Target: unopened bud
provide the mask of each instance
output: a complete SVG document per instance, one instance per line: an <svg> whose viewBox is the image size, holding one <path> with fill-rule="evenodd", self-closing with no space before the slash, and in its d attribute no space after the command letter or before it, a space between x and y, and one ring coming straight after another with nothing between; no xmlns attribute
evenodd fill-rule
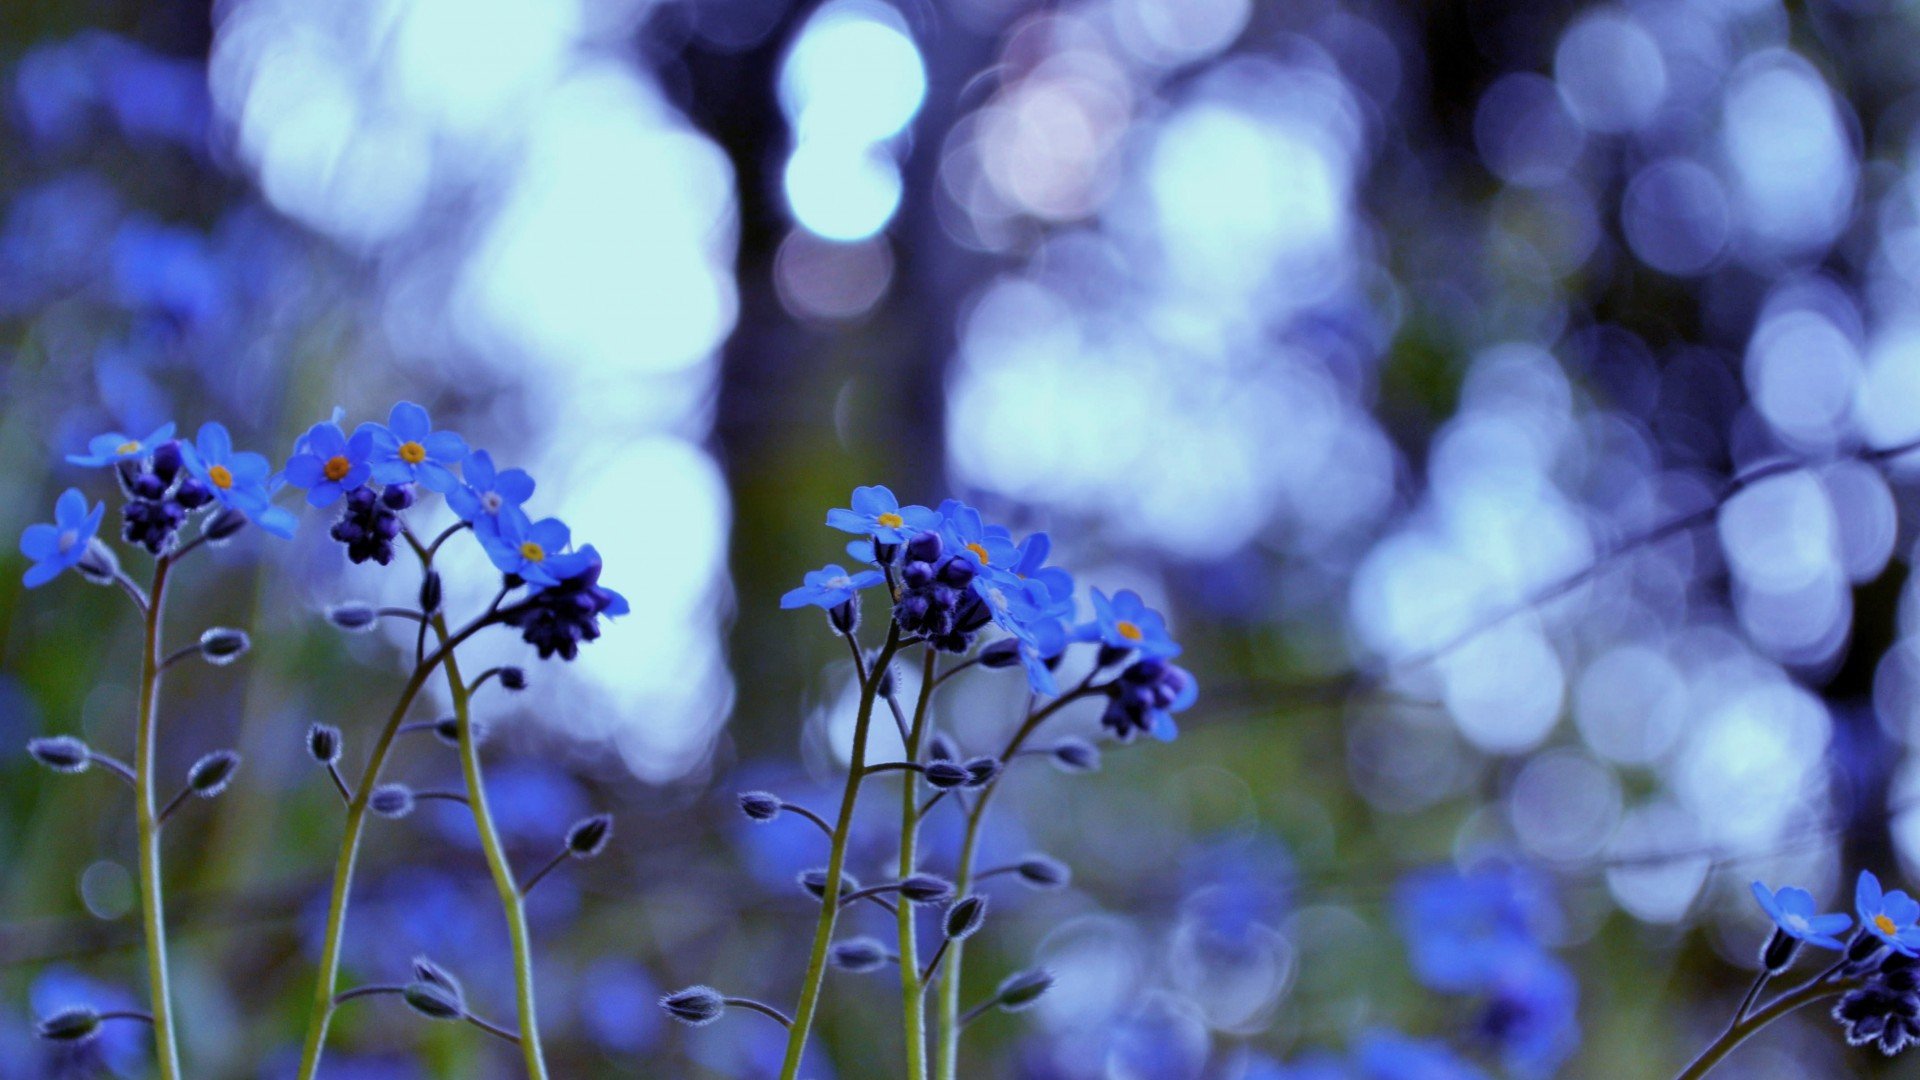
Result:
<svg viewBox="0 0 1920 1080"><path fill-rule="evenodd" d="M195 795L205 799L215 798L224 791L237 771L241 761L240 755L230 750L220 750L205 755L192 765L188 773L188 785Z"/></svg>
<svg viewBox="0 0 1920 1080"><path fill-rule="evenodd" d="M941 902L951 897L953 890L953 884L944 878L930 874L914 874L900 881L898 891L904 899L916 904L925 904Z"/></svg>
<svg viewBox="0 0 1920 1080"><path fill-rule="evenodd" d="M963 786L971 789L983 787L992 781L999 774L1000 764L996 758L982 756L970 759L964 763L963 768L967 776Z"/></svg>
<svg viewBox="0 0 1920 1080"><path fill-rule="evenodd" d="M930 761L924 768L924 776L928 784L937 789L946 790L959 787L967 783L969 778L968 770L958 763L945 759Z"/></svg>
<svg viewBox="0 0 1920 1080"><path fill-rule="evenodd" d="M306 743L308 754L320 765L332 765L338 761L342 747L342 734L338 728L317 722L308 729Z"/></svg>
<svg viewBox="0 0 1920 1080"><path fill-rule="evenodd" d="M973 935L983 923L987 904L985 895L974 894L957 901L947 911L943 926L945 936L950 940L961 941Z"/></svg>
<svg viewBox="0 0 1920 1080"><path fill-rule="evenodd" d="M1017 866L1017 874L1023 882L1037 889L1055 889L1064 887L1071 882L1071 870L1065 863L1044 854L1027 855Z"/></svg>
<svg viewBox="0 0 1920 1080"><path fill-rule="evenodd" d="M379 786L370 793L367 805L375 814L388 819L400 819L409 815L415 809L415 798L411 788L399 783L391 783Z"/></svg>
<svg viewBox="0 0 1920 1080"><path fill-rule="evenodd" d="M407 983L402 992L403 1001L418 1014L433 1020L450 1021L463 1019L465 1015L464 1003L456 996L438 984L422 981Z"/></svg>
<svg viewBox="0 0 1920 1080"><path fill-rule="evenodd" d="M784 808L782 800L767 791L749 791L738 794L739 806L744 814L752 821L759 823L766 823L777 819Z"/></svg>
<svg viewBox="0 0 1920 1080"><path fill-rule="evenodd" d="M251 641L245 631L233 628L215 627L207 630L200 636L199 647L202 658L211 664L222 665L232 663L249 650Z"/></svg>
<svg viewBox="0 0 1920 1080"><path fill-rule="evenodd" d="M523 668L512 666L501 668L498 676L500 684L509 691L521 691L527 689L528 681Z"/></svg>
<svg viewBox="0 0 1920 1080"><path fill-rule="evenodd" d="M996 1006L1007 1012L1018 1012L1031 1006L1054 985L1054 975L1046 969L1030 969L1012 974L1000 984L995 997Z"/></svg>
<svg viewBox="0 0 1920 1080"><path fill-rule="evenodd" d="M85 742L70 736L55 736L31 739L27 746L29 754L44 767L60 773L75 774L85 772L92 763L91 750Z"/></svg>
<svg viewBox="0 0 1920 1080"><path fill-rule="evenodd" d="M36 1026L36 1032L40 1038L51 1041L78 1044L92 1040L99 1032L103 1020L95 1009L83 1005L60 1010L40 1020Z"/></svg>
<svg viewBox="0 0 1920 1080"><path fill-rule="evenodd" d="M325 614L329 622L341 629L354 632L370 630L377 624L378 615L374 606L361 602L346 602L328 607Z"/></svg>
<svg viewBox="0 0 1920 1080"><path fill-rule="evenodd" d="M1055 745L1050 752L1052 762L1061 771L1071 773L1084 773L1098 771L1101 765L1100 750L1093 744L1081 739L1066 739Z"/></svg>
<svg viewBox="0 0 1920 1080"><path fill-rule="evenodd" d="M883 966L891 959L891 955L880 942L870 937L856 937L836 942L830 947L829 960L832 965L841 970L856 974L871 972Z"/></svg>
<svg viewBox="0 0 1920 1080"><path fill-rule="evenodd" d="M605 849L611 835L614 820L610 814L596 814L577 822L569 829L566 839L566 845L569 855L577 859L585 860L597 857Z"/></svg>
<svg viewBox="0 0 1920 1080"><path fill-rule="evenodd" d="M423 615L431 616L440 610L443 599L443 589L441 575L436 571L429 571L423 579L419 592L419 607Z"/></svg>
<svg viewBox="0 0 1920 1080"><path fill-rule="evenodd" d="M725 1000L719 992L707 986L697 985L664 996L660 1001L660 1007L675 1019L692 1027L704 1026L719 1019L726 1009Z"/></svg>
<svg viewBox="0 0 1920 1080"><path fill-rule="evenodd" d="M824 899L828 880L827 870L817 868L801 872L797 879L804 890L817 899ZM860 887L858 882L852 875L842 872L839 896L844 896Z"/></svg>

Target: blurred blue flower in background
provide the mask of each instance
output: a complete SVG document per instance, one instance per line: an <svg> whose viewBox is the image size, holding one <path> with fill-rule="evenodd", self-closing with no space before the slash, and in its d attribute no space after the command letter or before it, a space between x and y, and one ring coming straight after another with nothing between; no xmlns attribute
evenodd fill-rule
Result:
<svg viewBox="0 0 1920 1080"><path fill-rule="evenodd" d="M169 420L145 439L133 439L117 430L94 436L89 440L87 454L68 454L67 462L88 467L103 467L140 457L172 437L177 426Z"/></svg>

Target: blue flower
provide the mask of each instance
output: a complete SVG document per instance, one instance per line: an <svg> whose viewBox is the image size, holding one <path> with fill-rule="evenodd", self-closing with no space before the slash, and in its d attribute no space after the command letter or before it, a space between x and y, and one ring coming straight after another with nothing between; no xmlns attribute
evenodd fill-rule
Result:
<svg viewBox="0 0 1920 1080"><path fill-rule="evenodd" d="M366 483L372 471L368 459L372 449L372 437L363 429L349 439L336 421L316 424L296 442L294 455L286 462L283 474L289 484L307 490L307 502L316 507L325 507L336 501L345 493L359 488Z"/></svg>
<svg viewBox="0 0 1920 1080"><path fill-rule="evenodd" d="M830 609L854 599L858 591L881 583L885 577L879 570L866 570L851 574L836 564L829 564L820 570L807 572L804 576L804 584L786 593L779 602L782 609L793 609L810 605Z"/></svg>
<svg viewBox="0 0 1920 1080"><path fill-rule="evenodd" d="M1849 930L1853 920L1844 913L1817 914L1814 899L1807 891L1794 887L1784 887L1776 892L1769 891L1760 881L1754 881L1751 886L1755 899L1780 930L1788 936L1807 943L1835 950L1845 948L1837 936Z"/></svg>
<svg viewBox="0 0 1920 1080"><path fill-rule="evenodd" d="M1056 603L1069 602L1065 614L1070 615L1074 584L1072 576L1064 569L1045 565L1051 550L1051 540L1046 532L1036 532L1021 540L1017 546L1013 562L1007 569L1014 577L1039 581L1047 588L1050 598Z"/></svg>
<svg viewBox="0 0 1920 1080"><path fill-rule="evenodd" d="M1415 974L1424 984L1436 990L1454 993L1480 992L1515 958L1540 949L1530 921L1530 911L1552 910L1545 899L1529 896L1533 882L1512 869L1491 864L1465 873L1446 867L1410 873L1395 889L1395 914Z"/></svg>
<svg viewBox="0 0 1920 1080"><path fill-rule="evenodd" d="M902 507L893 493L886 486L856 486L850 501L852 509L830 509L825 520L828 526L845 532L869 536L889 545L901 543L914 532L938 529L944 521L937 512L918 505Z"/></svg>
<svg viewBox="0 0 1920 1080"><path fill-rule="evenodd" d="M296 523L290 512L272 505L268 486L270 467L265 457L257 453L233 451L231 435L223 425L211 422L202 425L194 442L181 444L186 467L204 483L222 505L239 510L263 529L282 538L290 538Z"/></svg>
<svg viewBox="0 0 1920 1080"><path fill-rule="evenodd" d="M176 424L169 422L164 424L144 440L133 439L120 432L110 432L96 436L89 440L88 453L81 455L68 455L67 460L73 464L90 467L102 467L143 455L172 437Z"/></svg>
<svg viewBox="0 0 1920 1080"><path fill-rule="evenodd" d="M446 502L462 520L491 527L504 508L520 508L531 497L536 484L528 473L518 468L497 471L489 452L475 449L461 464L465 482L445 492Z"/></svg>
<svg viewBox="0 0 1920 1080"><path fill-rule="evenodd" d="M550 571L565 569L564 575L552 586L538 589L526 600L510 609L504 618L507 624L521 629L523 640L537 648L542 660L557 655L569 661L576 657L580 643L593 641L600 636L599 618L628 615L630 605L621 594L598 584L603 564L595 549L588 544L575 553L549 558L544 567Z"/></svg>
<svg viewBox="0 0 1920 1080"><path fill-rule="evenodd" d="M415 403L403 401L393 405L387 425L363 424L359 430L370 435L373 445L372 456L373 478L381 484L420 483L432 491L446 493L455 489L459 482L450 469L464 461L470 452L461 436L448 431L434 431L427 411Z"/></svg>
<svg viewBox="0 0 1920 1080"><path fill-rule="evenodd" d="M490 559L503 574L515 575L537 587L552 586L581 572L587 561L583 553L570 553L571 536L568 526L557 518L549 518L534 522L518 507L503 507L493 528L478 530L476 534Z"/></svg>
<svg viewBox="0 0 1920 1080"><path fill-rule="evenodd" d="M1920 903L1901 890L1884 893L1876 875L1862 870L1856 888L1856 907L1861 925L1893 949L1908 956L1920 955L1920 907Z"/></svg>
<svg viewBox="0 0 1920 1080"><path fill-rule="evenodd" d="M1563 963L1543 950L1517 953L1495 973L1477 1022L1478 1030L1497 1048L1508 1073L1516 1077L1545 1077L1555 1075L1579 1045L1578 983Z"/></svg>
<svg viewBox="0 0 1920 1080"><path fill-rule="evenodd" d="M1110 598L1098 590L1092 590L1091 596L1096 620L1082 629L1083 636L1095 637L1110 648L1121 650L1137 650L1143 658L1170 658L1180 654L1181 648L1169 635L1162 616L1148 607L1138 595L1130 590L1122 590Z"/></svg>
<svg viewBox="0 0 1920 1080"><path fill-rule="evenodd" d="M1171 741L1179 733L1173 714L1185 711L1197 700L1197 682L1191 673L1163 658L1146 658L1131 664L1106 687L1111 699L1100 721L1123 742L1142 730L1162 741Z"/></svg>
<svg viewBox="0 0 1920 1080"><path fill-rule="evenodd" d="M104 503L97 504L89 511L85 498L78 489L68 489L56 501L54 524L36 523L28 526L22 533L19 544L21 553L35 563L24 573L23 582L27 588L35 588L52 580L63 571L78 564L85 555L90 542L97 532L104 514Z"/></svg>
<svg viewBox="0 0 1920 1080"><path fill-rule="evenodd" d="M1019 559L1018 552L1008 530L999 525L986 525L977 509L953 499L944 500L936 513L945 520L940 530L945 534L946 546L958 554L964 555L982 569L994 573L1007 573Z"/></svg>

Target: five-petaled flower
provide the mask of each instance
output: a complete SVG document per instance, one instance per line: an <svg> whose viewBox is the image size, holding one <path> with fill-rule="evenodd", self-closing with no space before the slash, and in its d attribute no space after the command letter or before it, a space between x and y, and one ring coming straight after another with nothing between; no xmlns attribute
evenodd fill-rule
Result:
<svg viewBox="0 0 1920 1080"><path fill-rule="evenodd" d="M448 506L463 520L482 528L493 528L504 509L521 507L531 497L536 484L529 474L521 469L496 470L490 454L484 450L475 450L461 463L465 483L448 490L445 495Z"/></svg>
<svg viewBox="0 0 1920 1080"><path fill-rule="evenodd" d="M1856 908L1862 927L1893 949L1910 957L1920 953L1920 903L1903 891L1884 892L1876 876L1869 871L1862 870L1856 888Z"/></svg>
<svg viewBox="0 0 1920 1080"><path fill-rule="evenodd" d="M257 453L234 450L230 433L220 423L210 422L202 425L194 442L181 442L185 463L190 471L206 485L220 504L240 511L262 528L283 538L291 537L296 522L290 512L272 505L268 485L270 467L265 457Z"/></svg>
<svg viewBox="0 0 1920 1080"><path fill-rule="evenodd" d="M942 521L940 515L924 506L902 506L888 487L876 485L855 487L850 501L851 509L837 508L828 511L826 522L828 526L845 532L866 535L888 544L900 544L913 532L937 529Z"/></svg>
<svg viewBox="0 0 1920 1080"><path fill-rule="evenodd" d="M176 425L168 421L145 439L134 439L116 431L98 435L89 440L87 454L68 455L67 459L70 463L90 467L108 466L146 454L173 436Z"/></svg>
<svg viewBox="0 0 1920 1080"><path fill-rule="evenodd" d="M977 509L950 498L943 502L938 512L944 519L942 530L946 535L947 547L970 559L981 568L995 573L1008 571L1020 558L1009 531L1003 526L985 524Z"/></svg>
<svg viewBox="0 0 1920 1080"><path fill-rule="evenodd" d="M1091 591L1096 622L1082 629L1083 636L1092 635L1109 647L1124 650L1137 650L1143 658L1169 658L1179 655L1181 648L1169 635L1162 616L1148 607L1138 595L1130 590L1122 590L1110 598L1097 589Z"/></svg>
<svg viewBox="0 0 1920 1080"><path fill-rule="evenodd" d="M459 481L450 470L468 457L468 444L458 435L449 431L434 431L427 411L416 403L401 401L391 408L388 425L365 424L358 430L371 436L373 449L370 457L373 479L384 485L417 482L438 493L447 493L459 486Z"/></svg>
<svg viewBox="0 0 1920 1080"><path fill-rule="evenodd" d="M371 473L369 458L373 444L371 434L363 429L349 438L336 422L323 422L314 425L296 444L295 454L287 461L283 474L288 483L307 490L307 502L316 507L328 507L344 494L365 484Z"/></svg>
<svg viewBox="0 0 1920 1080"><path fill-rule="evenodd" d="M29 588L39 587L79 563L84 556L103 519L105 504L97 504L89 510L84 495L77 489L68 489L56 500L54 524L36 523L28 526L22 533L19 544L21 553L34 563L25 573L22 583Z"/></svg>
<svg viewBox="0 0 1920 1080"><path fill-rule="evenodd" d="M1756 901L1783 934L1800 941L1826 948L1838 950L1845 947L1839 936L1852 926L1852 918L1844 913L1818 914L1814 898L1805 890L1789 886L1773 892L1758 880L1750 885Z"/></svg>
<svg viewBox="0 0 1920 1080"><path fill-rule="evenodd" d="M516 507L505 507L498 516L494 528L475 531L490 559L503 574L514 575L537 587L556 585L562 580L579 574L590 560L581 553L567 552L571 539L569 528L560 519L550 518L534 522Z"/></svg>
<svg viewBox="0 0 1920 1080"><path fill-rule="evenodd" d="M876 569L851 573L836 564L830 564L819 570L806 572L803 579L804 584L785 593L780 602L782 609L793 609L810 605L831 609L854 599L858 591L882 583L884 574Z"/></svg>

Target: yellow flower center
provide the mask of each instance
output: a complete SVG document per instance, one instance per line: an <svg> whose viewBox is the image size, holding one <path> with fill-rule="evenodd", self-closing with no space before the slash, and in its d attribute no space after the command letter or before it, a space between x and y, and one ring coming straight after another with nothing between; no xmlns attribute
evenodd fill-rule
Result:
<svg viewBox="0 0 1920 1080"><path fill-rule="evenodd" d="M898 528L904 526L904 520L902 516L896 513L887 512L877 516L876 521L879 525L889 528Z"/></svg>
<svg viewBox="0 0 1920 1080"><path fill-rule="evenodd" d="M1142 630L1136 623L1125 620L1119 620L1116 626L1117 632L1125 639L1136 642L1142 640L1144 635Z"/></svg>
<svg viewBox="0 0 1920 1080"><path fill-rule="evenodd" d="M141 443L136 440L130 440L119 445L116 449L115 453L124 455L134 453L141 449Z"/></svg>
<svg viewBox="0 0 1920 1080"><path fill-rule="evenodd" d="M231 472L226 466L217 464L209 467L209 478L214 485L222 489L230 489L233 484L233 476Z"/></svg>
<svg viewBox="0 0 1920 1080"><path fill-rule="evenodd" d="M1872 920L1876 928L1884 935L1893 936L1897 934L1898 928L1894 922L1886 914L1877 914Z"/></svg>
<svg viewBox="0 0 1920 1080"><path fill-rule="evenodd" d="M399 457L404 461L410 464L418 464L426 460L426 452L424 446L418 442L408 441L402 443L398 450Z"/></svg>
<svg viewBox="0 0 1920 1080"><path fill-rule="evenodd" d="M970 542L965 547L974 554L984 566L990 562L990 558L987 549L981 544L977 542Z"/></svg>
<svg viewBox="0 0 1920 1080"><path fill-rule="evenodd" d="M528 540L520 545L519 550L523 558L530 562L538 563L544 561L546 553L540 544Z"/></svg>
<svg viewBox="0 0 1920 1080"><path fill-rule="evenodd" d="M341 480L351 471L351 462L343 455L334 455L323 464L323 473L327 480L336 482Z"/></svg>

